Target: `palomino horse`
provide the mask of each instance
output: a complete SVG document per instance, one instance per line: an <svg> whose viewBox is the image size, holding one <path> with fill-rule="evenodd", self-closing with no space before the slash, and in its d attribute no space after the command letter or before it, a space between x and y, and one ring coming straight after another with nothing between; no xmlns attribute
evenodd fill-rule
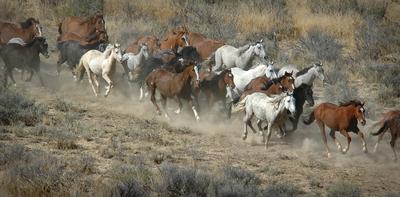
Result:
<svg viewBox="0 0 400 197"><path fill-rule="evenodd" d="M363 151L367 153L367 148L363 133L360 130L357 125L358 121L360 121L362 125L366 125L364 104L356 100L352 100L346 103L342 103L338 106L334 104L330 103L323 103L316 107L313 112L309 115L308 119L304 119L303 122L308 125L312 123L315 119L320 129L321 133L326 149L328 158L332 156L331 155L327 142L325 131L325 125L331 128L330 135L336 144L338 149L342 151L343 155L348 152L351 139L349 132L353 132L357 134L361 139L363 143ZM347 138L347 145L343 150L340 142L336 139L335 134L336 131L338 131Z"/></svg>
<svg viewBox="0 0 400 197"><path fill-rule="evenodd" d="M295 87L299 87L302 84L306 84L312 86L315 79L315 78L319 78L322 82L326 83L325 74L324 75L324 70L321 63L316 63L311 66L299 71L295 68L292 66L287 66L280 69L278 73L278 76L282 76L285 72L292 72L295 78Z"/></svg>
<svg viewBox="0 0 400 197"><path fill-rule="evenodd" d="M234 76L234 82L236 87L235 90L238 94L241 94L244 90L248 83L253 79L257 77L265 75L266 77L271 78L275 78L277 77L275 71L274 72L274 67L272 63L270 63L267 65L262 64L258 66L247 71L244 70L236 67L231 69L231 71Z"/></svg>
<svg viewBox="0 0 400 197"><path fill-rule="evenodd" d="M47 58L49 57L48 52L48 45L45 38L41 37L36 37L32 42L27 44L26 46L22 46L18 44L10 44L6 45L0 50L0 54L5 63L4 76L4 87L7 87L7 80L9 76L14 84L16 84L15 80L14 80L12 72L14 68L17 68L30 71L30 76L27 81L31 80L34 72L38 75L40 82L43 87L44 83L40 74L40 53Z"/></svg>
<svg viewBox="0 0 400 197"><path fill-rule="evenodd" d="M122 52L119 44L115 44L107 47L107 48L103 53L99 51L95 50L91 50L86 53L82 56L77 69L78 73L84 67L88 76L89 82L91 85L95 95L97 98L99 91L99 84L97 80L97 75L101 75L108 84L104 96L108 96L110 91L113 86L113 82L110 77L114 74L116 67L116 60L121 61L122 57ZM96 88L93 83L93 79L96 86ZM79 80L83 79L80 76Z"/></svg>
<svg viewBox="0 0 400 197"><path fill-rule="evenodd" d="M221 101L223 102L225 107L226 107L226 98L227 92L226 88L229 87L233 90L235 88L234 79L233 75L229 69L228 69L218 74L214 74L213 72L202 72L200 75L200 88L196 89L196 97L197 97L200 91L204 93L207 98L208 103L208 107L210 110L215 101Z"/></svg>
<svg viewBox="0 0 400 197"><path fill-rule="evenodd" d="M68 32L61 35L57 38L57 42L73 41L77 41L83 46L90 45L96 43L106 43L108 40L107 34L103 33L95 32L91 35L88 37L82 37L79 35L75 33L71 32Z"/></svg>
<svg viewBox="0 0 400 197"><path fill-rule="evenodd" d="M181 99L189 100L189 103L192 107L193 112L196 119L198 121L200 120L195 105L193 101L191 81L195 81L195 88L197 88L199 83L199 70L198 66L191 62L181 73L174 73L169 71L165 69L157 69L150 73L146 80L146 84L148 88L151 93L151 101L155 106L159 115L162 114L158 105L157 106L155 95L157 89L161 96L161 101L165 117L169 119L166 107L167 98L176 98L180 108L176 112L177 114L181 113L182 105Z"/></svg>
<svg viewBox="0 0 400 197"><path fill-rule="evenodd" d="M151 56L155 51L159 50L160 46L159 40L157 37L153 36L143 36L136 39L136 41L132 43L127 47L125 51L131 53L135 54L139 53L140 49L142 44L146 44L148 47L148 52Z"/></svg>
<svg viewBox="0 0 400 197"><path fill-rule="evenodd" d="M263 59L265 58L265 53L263 45L262 40L250 45L246 45L242 47L238 48L229 45L225 45L217 49L215 53L215 65L212 69L215 71L237 67L246 70L251 67L250 63L255 56L257 56Z"/></svg>
<svg viewBox="0 0 400 197"><path fill-rule="evenodd" d="M381 120L373 125L373 127L380 126L382 127L375 133L371 133L375 136L379 135L378 140L374 148L374 152L376 152L377 151L379 142L381 141L386 131L390 129L390 132L391 136L390 145L394 155L394 159L396 160L398 159L397 154L395 150L396 141L397 139L400 135L400 110L391 110L393 111L386 112L383 116L382 120Z"/></svg>
<svg viewBox="0 0 400 197"><path fill-rule="evenodd" d="M95 15L86 19L84 19L80 17L74 16L66 17L59 25L59 26L58 30L60 35L64 34L68 32L71 32L76 34L83 38L87 38L94 34L95 33L105 33L107 36L106 31L105 22L103 18L103 14L99 13ZM108 35L107 37L107 42L108 40Z"/></svg>
<svg viewBox="0 0 400 197"><path fill-rule="evenodd" d="M244 98L233 110L235 112L240 111L244 109L245 111L243 135L242 139L245 140L247 137L247 125L251 128L254 133L256 133L256 131L252 125L251 120L255 114L256 118L262 121L266 121L268 124L267 129L267 133L263 132L263 140L265 143L265 148L267 148L271 136L272 126L278 126L287 119L287 109L292 114L296 113L295 108L295 101L294 96L286 92L279 95L275 95L270 97L263 93L257 92ZM268 138L265 141L265 136Z"/></svg>
<svg viewBox="0 0 400 197"><path fill-rule="evenodd" d="M171 49L175 52L177 52L179 47L189 46L189 44L184 37L184 32L174 30L168 34L167 35L164 39L160 41L160 48L161 50L166 49Z"/></svg>
<svg viewBox="0 0 400 197"><path fill-rule="evenodd" d="M24 42L25 43L31 43L35 37L41 37L42 35L42 29L40 25L39 21L33 18L30 18L23 22L20 22L19 25L12 23L4 22L0 22L0 45L7 44L11 38L21 38Z"/></svg>

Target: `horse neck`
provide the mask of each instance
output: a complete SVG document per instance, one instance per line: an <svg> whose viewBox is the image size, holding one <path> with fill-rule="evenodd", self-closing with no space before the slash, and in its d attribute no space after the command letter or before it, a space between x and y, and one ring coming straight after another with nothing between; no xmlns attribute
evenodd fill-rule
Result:
<svg viewBox="0 0 400 197"><path fill-rule="evenodd" d="M239 55L238 59L237 59L240 65L244 66L247 65L254 56L252 53L253 53L253 47L250 46L246 51Z"/></svg>
<svg viewBox="0 0 400 197"><path fill-rule="evenodd" d="M344 114L351 117L348 118L352 119L355 118L353 119L357 119L356 116L356 112L357 108L353 105L348 105L350 106L344 106L342 107L343 109L344 110L350 113L346 113Z"/></svg>
<svg viewBox="0 0 400 197"><path fill-rule="evenodd" d="M174 83L175 83L178 89L179 90L180 90L184 87L186 83L188 83L191 78L190 74L189 74L191 66L189 67L185 68L183 72L175 74L173 78Z"/></svg>
<svg viewBox="0 0 400 197"><path fill-rule="evenodd" d="M316 77L315 73L313 68L311 68L308 72L304 74L297 77L296 80L301 81L303 82L301 83L307 83L305 84L311 85L315 79Z"/></svg>
<svg viewBox="0 0 400 197"><path fill-rule="evenodd" d="M305 89L301 86L296 88L295 88L293 93L293 97L296 99L295 106L296 104L296 109L298 109L298 107L302 107L304 104L306 100L305 95Z"/></svg>

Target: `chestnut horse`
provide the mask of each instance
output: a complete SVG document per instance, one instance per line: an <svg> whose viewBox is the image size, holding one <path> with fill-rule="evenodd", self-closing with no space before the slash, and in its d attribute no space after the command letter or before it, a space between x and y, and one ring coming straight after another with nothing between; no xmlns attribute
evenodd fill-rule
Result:
<svg viewBox="0 0 400 197"><path fill-rule="evenodd" d="M140 46L140 45L145 44L148 46L148 51L150 55L151 55L160 48L160 45L159 40L157 37L153 36L141 36L143 37L139 37L136 41L132 43L127 47L125 51L128 53L132 53L136 54L139 53L141 47Z"/></svg>
<svg viewBox="0 0 400 197"><path fill-rule="evenodd" d="M0 45L7 44L10 39L15 38L20 38L26 43L31 43L34 39L36 37L41 37L42 35L42 29L40 25L39 21L33 18L29 18L25 21L19 23L19 25L13 23L5 22L0 22Z"/></svg>
<svg viewBox="0 0 400 197"><path fill-rule="evenodd" d="M393 111L386 112L383 116L382 120L381 120L373 125L373 127L380 125L382 127L375 133L371 134L375 136L379 135L378 140L374 148L374 152L376 152L378 147L379 142L381 141L386 131L390 129L391 138L390 143L391 148L394 154L394 159L397 160L398 158L395 150L395 146L397 138L400 136L400 110L391 110Z"/></svg>
<svg viewBox="0 0 400 197"><path fill-rule="evenodd" d="M363 133L360 130L357 125L359 120L362 125L366 125L364 104L357 100L352 100L346 103L342 103L338 106L334 104L330 103L323 103L316 107L313 112L309 115L308 119L304 119L303 122L308 125L312 123L315 119L320 129L321 133L326 149L328 158L332 156L331 155L327 142L325 131L325 125L331 128L330 135L336 144L338 149L342 151L343 155L348 152L351 139L349 132L353 132L357 134L361 138L363 145L363 151L367 153L367 148ZM338 131L347 138L347 146L342 149L340 142L336 139L335 134L336 131Z"/></svg>
<svg viewBox="0 0 400 197"><path fill-rule="evenodd" d="M155 106L159 115L162 114L158 105L157 106L155 95L157 89L161 96L161 101L164 112L167 119L169 119L166 106L167 98L175 98L179 105L179 109L175 112L178 114L180 113L182 108L182 104L181 99L188 100L191 106L195 117L198 122L200 118L197 112L196 107L193 101L192 91L192 87L191 83L194 79L195 83L195 88L197 88L199 84L199 67L192 62L191 61L181 73L174 73L169 71L165 69L158 69L154 70L147 76L146 80L146 84L151 95L151 101Z"/></svg>
<svg viewBox="0 0 400 197"><path fill-rule="evenodd" d="M77 34L72 32L68 32L61 35L57 38L57 42L74 41L78 41L80 45L84 46L89 45L91 45L97 43L106 43L108 40L107 34L98 32L94 32L93 34L88 37L86 37L84 38Z"/></svg>
<svg viewBox="0 0 400 197"><path fill-rule="evenodd" d="M68 32L72 32L80 36L81 37L86 38L90 37L93 33L105 33L106 35L106 31L105 22L103 18L103 14L99 13L89 18L85 19L75 16L66 17L59 25L59 26L58 30L60 35L64 34ZM108 35L107 37L107 42L108 40Z"/></svg>
<svg viewBox="0 0 400 197"><path fill-rule="evenodd" d="M200 88L197 88L195 92L196 92L196 97L199 95L200 91L204 93L207 98L208 103L208 107L210 110L216 100L219 100L223 102L225 107L226 107L226 98L227 92L226 88L229 87L232 89L236 87L233 80L233 76L230 70L228 69L227 69L218 74L214 74L213 72L202 72L200 75Z"/></svg>
<svg viewBox="0 0 400 197"><path fill-rule="evenodd" d="M173 30L173 31L166 35L164 39L160 41L160 48L161 50L166 49L171 49L175 52L177 52L179 47L189 46L189 44L185 38L184 36L186 32Z"/></svg>

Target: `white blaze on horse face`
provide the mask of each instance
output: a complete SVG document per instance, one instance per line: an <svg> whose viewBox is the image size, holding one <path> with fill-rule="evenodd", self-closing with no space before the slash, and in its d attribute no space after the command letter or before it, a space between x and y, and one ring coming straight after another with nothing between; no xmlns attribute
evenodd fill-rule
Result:
<svg viewBox="0 0 400 197"><path fill-rule="evenodd" d="M143 45L141 49L141 51L145 58L147 60L149 56L148 51L148 47L145 45Z"/></svg>
<svg viewBox="0 0 400 197"><path fill-rule="evenodd" d="M38 37L42 37L42 33L41 28L39 24L36 24L36 28L38 32L39 36L38 34Z"/></svg>
<svg viewBox="0 0 400 197"><path fill-rule="evenodd" d="M199 75L198 66L194 66L194 70L196 75L196 80L199 81Z"/></svg>
<svg viewBox="0 0 400 197"><path fill-rule="evenodd" d="M189 47L189 41L187 33L186 35L185 33L182 37L182 38L184 41L187 47L188 45Z"/></svg>

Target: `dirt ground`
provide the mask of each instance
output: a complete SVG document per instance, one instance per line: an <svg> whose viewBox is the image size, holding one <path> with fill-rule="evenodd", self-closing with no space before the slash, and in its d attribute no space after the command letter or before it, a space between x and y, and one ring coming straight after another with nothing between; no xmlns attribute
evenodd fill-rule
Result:
<svg viewBox="0 0 400 197"><path fill-rule="evenodd" d="M162 116L157 116L154 107L147 98L144 102L139 102L137 92L130 89L124 81L117 81L115 87L108 98L101 97L95 98L86 77L79 85L74 83L71 73L64 69L60 77L55 76L56 67L54 63L56 54L52 53L52 58L47 60L42 69L47 87L39 87L39 81L34 76L33 83L28 83L17 79L17 87L10 87L40 103L48 104L59 98L77 105L82 106L87 110L80 119L90 130L90 134L78 136L77 145L81 148L74 150L58 150L53 144L41 141L40 137L27 137L10 134L12 140L1 140L8 144L19 143L33 149L39 149L58 155L62 155L66 158L82 153L95 157L98 170L94 176L101 181L106 179L103 175L109 171L115 162L124 162L124 159L108 158L104 155L104 150L108 149L113 140L117 138L123 155L160 155L166 161L185 166L195 165L214 169L228 164L241 167L256 173L261 179L263 185L286 182L292 183L300 187L304 194L313 193L324 195L328 186L339 181L347 181L360 186L364 196L383 196L390 192L400 193L400 164L392 160L392 153L389 147L388 136L383 140L378 153L371 153L377 138L368 137L368 146L370 153L363 153L360 139L355 134L351 135L353 140L348 153L344 155L337 151L332 140L328 138L328 142L334 158L326 158L320 134L315 124L307 126L300 123L299 129L292 135L283 139L279 139L273 133L271 146L266 151L261 141L261 137L250 132L247 141L241 140L242 130L242 114L235 114L231 120L225 120L221 114L216 109L209 111L205 108L200 112L201 122L196 122L187 104L184 113L176 116L173 112L176 106L174 101L168 101L172 121L168 121ZM123 137L130 130L141 130L147 132L153 129L160 130L161 135L153 140L140 140L126 141ZM322 102L322 86L318 82L315 88L316 105ZM364 132L375 120L367 120L367 126L360 128ZM338 134L340 141L344 144L346 139ZM147 165L159 165L154 162ZM104 84L100 90L104 92ZM16 78L20 77L15 72Z"/></svg>

